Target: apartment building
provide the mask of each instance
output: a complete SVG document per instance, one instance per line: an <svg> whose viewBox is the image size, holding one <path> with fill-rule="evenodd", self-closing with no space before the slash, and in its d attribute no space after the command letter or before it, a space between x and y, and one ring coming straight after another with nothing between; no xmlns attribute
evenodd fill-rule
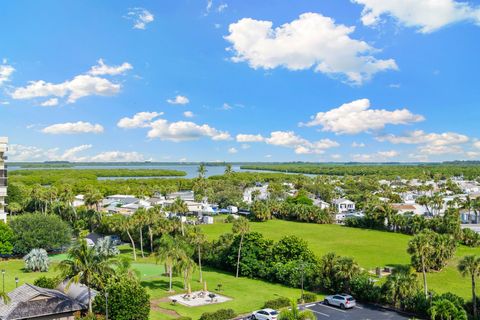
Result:
<svg viewBox="0 0 480 320"><path fill-rule="evenodd" d="M0 221L4 221L6 224L6 218L5 199L7 195L7 168L5 164L6 157L5 154L7 150L8 138L4 137L0 137Z"/></svg>

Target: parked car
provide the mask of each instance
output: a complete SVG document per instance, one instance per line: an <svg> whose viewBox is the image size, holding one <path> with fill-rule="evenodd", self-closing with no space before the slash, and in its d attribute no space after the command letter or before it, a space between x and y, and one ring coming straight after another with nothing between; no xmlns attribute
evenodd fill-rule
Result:
<svg viewBox="0 0 480 320"><path fill-rule="evenodd" d="M251 319L258 320L277 320L279 313L277 310L276 310L268 308L264 309L253 312Z"/></svg>
<svg viewBox="0 0 480 320"><path fill-rule="evenodd" d="M340 307L341 309L345 309L352 308L356 306L356 302L354 298L350 295L344 294L338 294L334 295L326 296L324 300L324 304L329 305Z"/></svg>

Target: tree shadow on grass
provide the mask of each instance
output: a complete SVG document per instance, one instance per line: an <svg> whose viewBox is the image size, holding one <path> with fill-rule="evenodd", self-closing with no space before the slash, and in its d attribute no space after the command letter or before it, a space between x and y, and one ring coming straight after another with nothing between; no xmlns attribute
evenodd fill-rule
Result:
<svg viewBox="0 0 480 320"><path fill-rule="evenodd" d="M141 285L152 290L156 290L161 289L165 291L168 291L169 287L169 280L157 279L158 280L145 281L141 281ZM176 288L178 292L179 287L182 291L183 289L183 283L180 281L173 281L172 283L172 287L175 291Z"/></svg>

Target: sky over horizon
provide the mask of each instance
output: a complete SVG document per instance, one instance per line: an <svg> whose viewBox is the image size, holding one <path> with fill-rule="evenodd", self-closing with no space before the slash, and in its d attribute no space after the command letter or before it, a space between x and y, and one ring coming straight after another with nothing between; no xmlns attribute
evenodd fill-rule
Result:
<svg viewBox="0 0 480 320"><path fill-rule="evenodd" d="M296 1L212 0L118 1L113 2L81 1L9 1L0 3L0 136L9 136L9 161L37 161L54 160L77 161L269 161L407 162L480 159L480 80L480 1L428 0L300 0Z"/></svg>

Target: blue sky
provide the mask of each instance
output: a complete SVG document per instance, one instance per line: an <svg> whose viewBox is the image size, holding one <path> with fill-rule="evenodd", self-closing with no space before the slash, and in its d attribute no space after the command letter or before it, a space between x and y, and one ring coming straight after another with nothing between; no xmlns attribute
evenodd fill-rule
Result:
<svg viewBox="0 0 480 320"><path fill-rule="evenodd" d="M351 0L281 1L226 0L124 1L12 1L0 3L0 136L10 137L10 160L135 161L431 161L480 158L479 103L480 2L409 0Z"/></svg>

